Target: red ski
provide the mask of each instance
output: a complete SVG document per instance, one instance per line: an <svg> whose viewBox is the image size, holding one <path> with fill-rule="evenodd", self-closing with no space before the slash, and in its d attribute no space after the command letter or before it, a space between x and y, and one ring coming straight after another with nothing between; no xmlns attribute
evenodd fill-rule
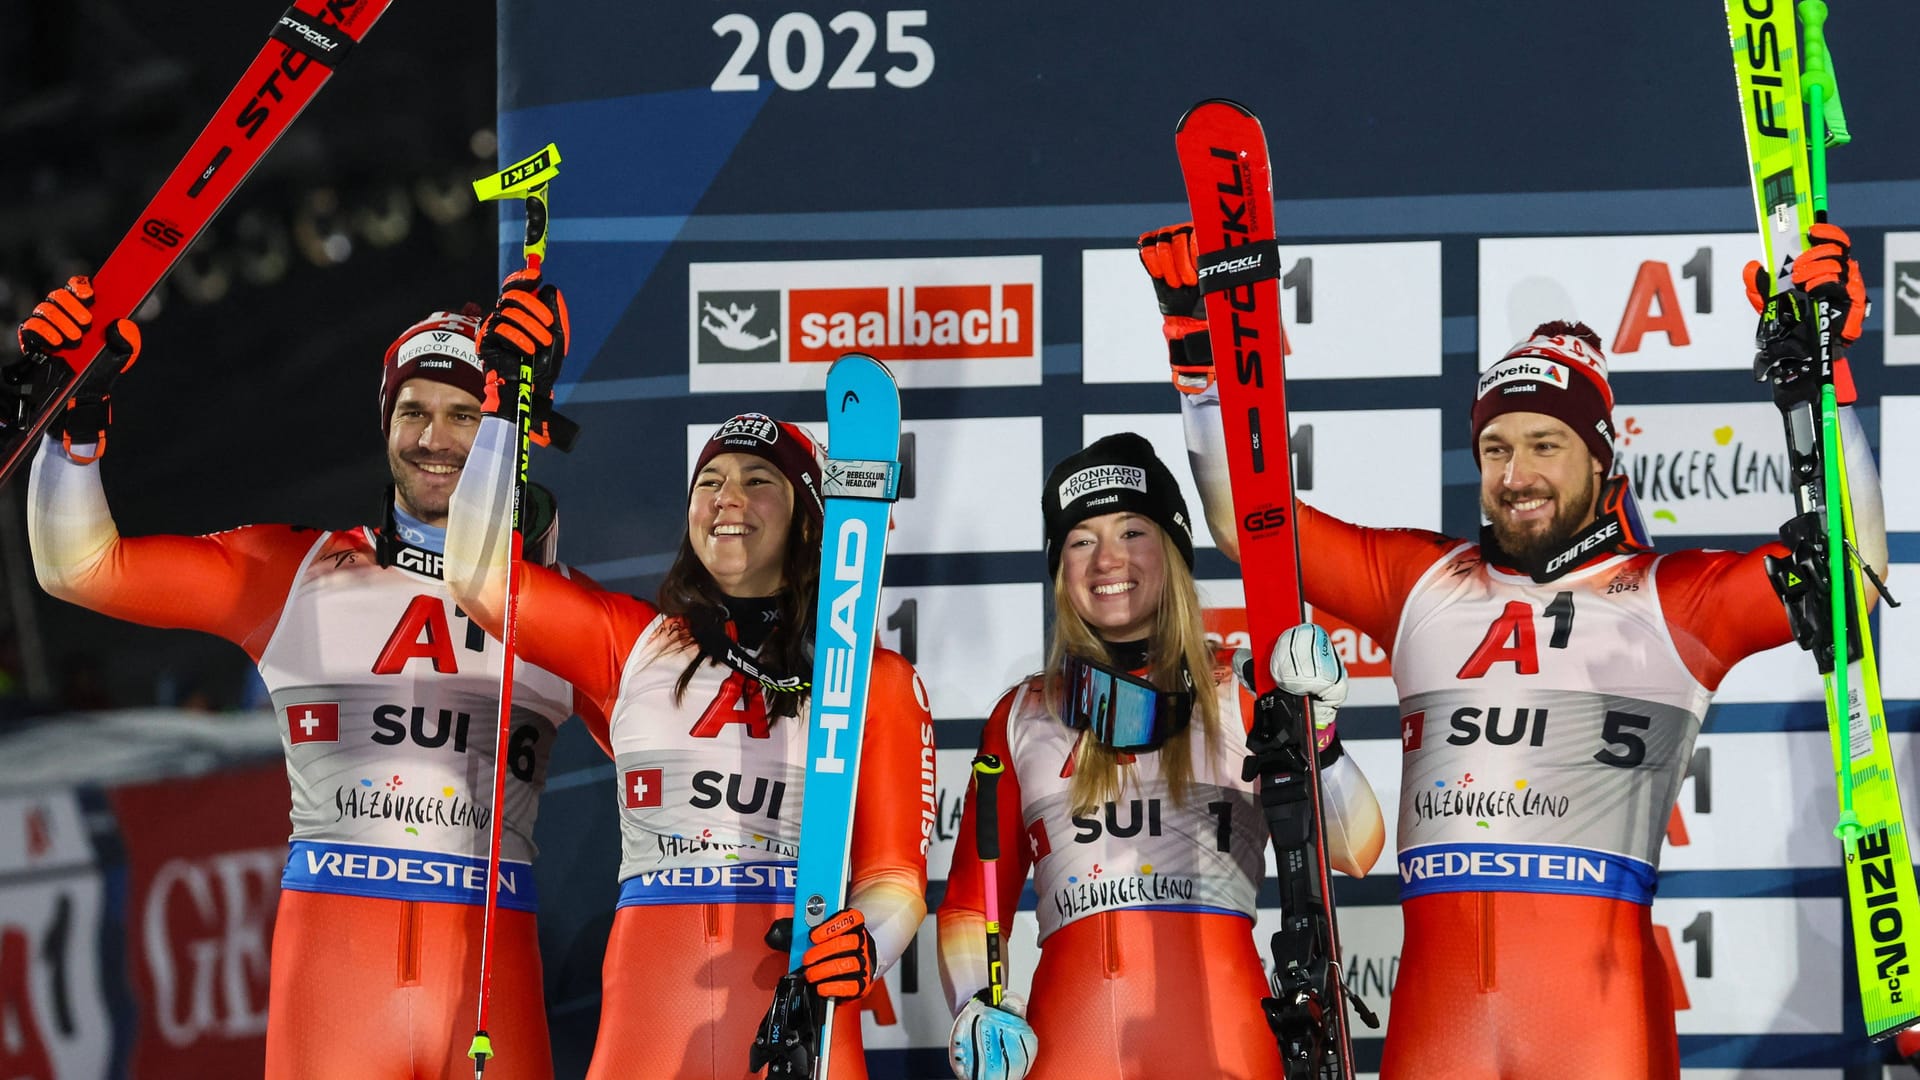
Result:
<svg viewBox="0 0 1920 1080"><path fill-rule="evenodd" d="M1247 776L1261 779L1261 801L1277 859L1283 927L1272 938L1274 996L1262 1002L1290 1080L1351 1080L1355 1075L1322 826L1315 746L1305 702L1280 696L1265 661L1282 632L1304 620L1284 382L1278 251L1273 215L1271 170L1262 127L1245 107L1222 98L1194 105L1178 123L1176 145L1193 217L1200 289L1204 296L1223 416L1252 651L1257 715L1248 739Z"/></svg>
<svg viewBox="0 0 1920 1080"><path fill-rule="evenodd" d="M342 60L385 11L391 0L297 0L276 22L264 47L133 226L93 276L93 320L79 347L60 352L61 364L55 364L10 415L0 416L0 486L29 454L57 408L65 401L104 347L106 328L119 318L130 317L329 78Z"/></svg>

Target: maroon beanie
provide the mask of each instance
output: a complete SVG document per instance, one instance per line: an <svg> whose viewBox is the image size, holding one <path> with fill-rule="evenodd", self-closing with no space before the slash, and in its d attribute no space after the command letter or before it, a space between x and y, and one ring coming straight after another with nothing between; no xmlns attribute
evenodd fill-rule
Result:
<svg viewBox="0 0 1920 1080"><path fill-rule="evenodd" d="M793 486L796 501L818 527L824 520L824 506L821 492L822 450L817 441L803 428L796 424L777 421L759 412L736 415L722 424L703 446L693 468L693 479L697 481L699 473L714 457L726 453L744 453L758 456L772 463Z"/></svg>
<svg viewBox="0 0 1920 1080"><path fill-rule="evenodd" d="M383 434L390 429L391 414L401 385L417 377L440 382L471 393L476 399L484 397L485 371L476 349L484 313L477 305L469 304L460 313L436 312L402 333L385 353L379 408Z"/></svg>
<svg viewBox="0 0 1920 1080"><path fill-rule="evenodd" d="M1613 395L1608 380L1607 361L1598 335L1583 323L1556 321L1539 325L1528 340L1517 344L1479 378L1472 414L1472 444L1476 465L1480 459L1478 436L1495 417L1512 412L1535 412L1562 420L1580 437L1605 472L1611 470L1614 459Z"/></svg>

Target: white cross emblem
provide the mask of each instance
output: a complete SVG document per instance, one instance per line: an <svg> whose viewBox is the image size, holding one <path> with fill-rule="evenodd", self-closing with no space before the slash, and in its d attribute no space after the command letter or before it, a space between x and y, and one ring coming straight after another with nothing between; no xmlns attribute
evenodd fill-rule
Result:
<svg viewBox="0 0 1920 1080"><path fill-rule="evenodd" d="M298 722L306 735L310 737L314 735L320 721L309 706Z"/></svg>
<svg viewBox="0 0 1920 1080"><path fill-rule="evenodd" d="M644 771L636 771L633 778L632 785L633 800L636 805L646 803L649 792Z"/></svg>

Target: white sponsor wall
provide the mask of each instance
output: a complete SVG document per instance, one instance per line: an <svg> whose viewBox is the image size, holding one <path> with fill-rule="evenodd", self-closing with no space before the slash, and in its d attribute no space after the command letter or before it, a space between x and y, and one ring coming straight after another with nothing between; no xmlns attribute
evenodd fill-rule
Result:
<svg viewBox="0 0 1920 1080"><path fill-rule="evenodd" d="M1290 245L1281 247L1282 312L1289 344L1288 378L1341 379L1439 375L1441 367L1440 243L1426 242ZM1081 254L1084 374L1086 383L1162 383L1167 377L1167 361L1153 287L1142 271L1136 252L1127 250L1086 250Z"/></svg>
<svg viewBox="0 0 1920 1080"><path fill-rule="evenodd" d="M1478 354L1484 370L1541 321L1572 318L1585 322L1601 335L1613 372L1749 368L1755 320L1739 274L1746 261L1759 257L1758 238L1752 233L1723 234L1489 239L1480 241Z"/></svg>

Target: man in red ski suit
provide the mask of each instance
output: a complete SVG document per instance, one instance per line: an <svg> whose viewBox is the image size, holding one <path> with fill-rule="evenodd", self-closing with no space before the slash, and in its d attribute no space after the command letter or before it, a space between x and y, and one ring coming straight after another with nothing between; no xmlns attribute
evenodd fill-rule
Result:
<svg viewBox="0 0 1920 1080"><path fill-rule="evenodd" d="M140 625L208 631L241 646L258 666L277 714L292 794L292 837L273 934L265 1072L270 1077L440 1078L472 1074L467 1052L475 1021L502 649L466 621L441 577L447 503L480 421L479 308L463 315L439 312L404 332L386 353L379 401L394 485L385 527L328 531L281 525L250 525L202 536L122 537L108 509L97 463L107 441L103 392L83 390L55 424L33 465L28 494L30 543L38 580L55 597ZM604 739L604 720L558 676L522 661L515 673L491 1000L492 1079L551 1076L531 869L533 826L557 725L578 711ZM39 306L18 332L26 363L76 343L91 320L91 284L77 277ZM541 296L511 283L501 303L525 324L506 330L564 352L564 309L550 285ZM140 351L138 327L123 319L107 332L115 366L125 371Z"/></svg>
<svg viewBox="0 0 1920 1080"><path fill-rule="evenodd" d="M1680 1075L1671 986L1649 919L1661 842L1701 722L1721 678L1741 659L1793 640L1763 561L1779 544L1744 553L1700 550L1655 554L1643 546L1624 476L1613 476L1612 394L1598 337L1581 324L1547 323L1480 375L1472 417L1485 529L1478 543L1418 530L1361 528L1300 505L1298 523L1306 600L1387 645L1400 700L1403 771L1398 839L1405 935L1382 1068L1384 1079L1541 1080L1564 1077L1631 1080ZM1140 255L1160 291L1193 465L1214 534L1229 555L1237 554L1219 403L1199 321L1167 298L1195 281L1190 228L1177 227L1143 235ZM1842 231L1820 225L1794 269L1795 284L1853 296L1846 340L1857 337L1865 293ZM1862 550L1884 572L1886 547L1877 476L1864 434L1848 407L1841 422Z"/></svg>

